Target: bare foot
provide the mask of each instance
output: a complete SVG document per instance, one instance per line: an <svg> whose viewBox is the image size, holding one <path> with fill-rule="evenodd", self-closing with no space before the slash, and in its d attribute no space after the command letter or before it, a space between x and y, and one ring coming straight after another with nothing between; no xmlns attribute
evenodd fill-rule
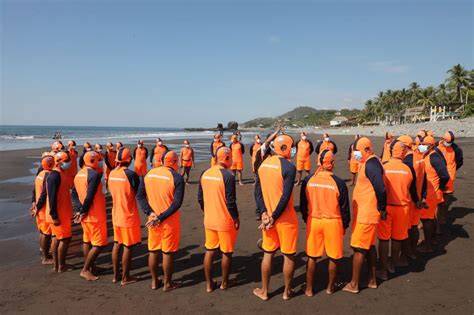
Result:
<svg viewBox="0 0 474 315"><path fill-rule="evenodd" d="M114 275L112 281L113 283L117 283L121 281L121 276L119 275Z"/></svg>
<svg viewBox="0 0 474 315"><path fill-rule="evenodd" d="M155 279L157 280L152 279L151 282L151 289L154 290L158 289L158 288L160 284L160 279Z"/></svg>
<svg viewBox="0 0 474 315"><path fill-rule="evenodd" d="M359 291L358 287L354 287L351 283L348 283L342 290L346 292L352 293L354 294L358 294L359 292Z"/></svg>
<svg viewBox="0 0 474 315"><path fill-rule="evenodd" d="M293 296L294 298L294 293L293 289L291 289L287 290L287 291L283 293L283 300L287 301L291 299Z"/></svg>
<svg viewBox="0 0 474 315"><path fill-rule="evenodd" d="M378 287L378 286L375 281L373 282L369 282L367 287L371 289L377 289Z"/></svg>
<svg viewBox="0 0 474 315"><path fill-rule="evenodd" d="M80 276L88 281L95 281L99 279L100 278L96 276L89 271L87 269L86 271L82 270L80 273Z"/></svg>
<svg viewBox="0 0 474 315"><path fill-rule="evenodd" d="M312 288L310 288L306 286L306 289L304 290L304 294L309 297L313 297L314 296L314 292L313 292Z"/></svg>
<svg viewBox="0 0 474 315"><path fill-rule="evenodd" d="M256 288L253 290L253 294L262 300L266 301L270 298L268 298L268 294L265 292L260 288Z"/></svg>
<svg viewBox="0 0 474 315"><path fill-rule="evenodd" d="M58 272L60 272L60 273L74 270L74 267L72 265L66 264L62 266L59 266Z"/></svg>
<svg viewBox="0 0 474 315"><path fill-rule="evenodd" d="M171 282L173 283L164 286L163 289L164 292L168 292L179 288L182 287L182 283L180 282Z"/></svg>
<svg viewBox="0 0 474 315"><path fill-rule="evenodd" d="M239 185L242 186L245 184L241 182L240 183L239 181Z"/></svg>
<svg viewBox="0 0 474 315"><path fill-rule="evenodd" d="M220 288L221 290L225 290L236 285L237 283L237 281L234 277L233 279L229 279L227 282L227 283L222 282L220 286Z"/></svg>
<svg viewBox="0 0 474 315"><path fill-rule="evenodd" d="M50 265L54 264L54 261L53 260L48 258L49 259L42 259L42 265Z"/></svg>
<svg viewBox="0 0 474 315"><path fill-rule="evenodd" d="M131 276L123 278L122 277L121 284L123 286L128 285L133 283L137 283L135 282L139 281L139 278Z"/></svg>
<svg viewBox="0 0 474 315"><path fill-rule="evenodd" d="M217 281L215 280L213 280L210 285L207 285L206 292L209 293L213 292L215 289L217 285Z"/></svg>
<svg viewBox="0 0 474 315"><path fill-rule="evenodd" d="M388 275L387 270L377 270L376 273L376 277L384 281L387 281L388 279Z"/></svg>

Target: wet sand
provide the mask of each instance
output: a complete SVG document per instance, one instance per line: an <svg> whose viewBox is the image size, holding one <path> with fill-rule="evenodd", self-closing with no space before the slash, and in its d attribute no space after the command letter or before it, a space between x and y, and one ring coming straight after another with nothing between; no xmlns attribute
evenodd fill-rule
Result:
<svg viewBox="0 0 474 315"><path fill-rule="evenodd" d="M305 277L305 258L304 251L305 227L299 215L299 235L294 286L298 296L287 302L282 300L282 257L279 253L274 261L270 301L264 303L253 296L252 290L259 285L261 254L255 243L260 237L254 213L255 207L248 152L246 156L245 186L236 186L241 222L241 229L237 240L231 275L239 280L236 286L226 291L218 290L210 294L206 293L202 267L204 235L202 221L202 213L197 202L197 182L199 174L208 166L208 162L198 163L192 171L191 185L187 186L182 211L181 247L176 257L174 279L183 281L183 288L167 293L149 290L150 280L147 266L146 229L142 228L143 243L136 248L132 274L141 276L143 281L124 287L112 283L110 254L111 246L107 247L99 257L98 264L108 269L95 283L87 282L79 277L79 269L82 265L81 240L81 227L75 225L73 238L69 252L69 261L78 269L64 274L52 274L49 267L40 265L34 221L26 215L30 200L32 184L1 181L15 177L29 176L29 170L35 160L27 157L40 155L42 150L5 151L0 153L0 313L14 313L22 311L28 313L134 313L145 312L180 313L192 311L196 313L210 312L219 313L255 312L272 313L386 313L426 313L431 312L473 314L473 244L471 236L474 232L474 198L472 192L474 188L473 174L474 140L466 138L457 141L464 150L466 164L460 169L456 186L456 196L458 200L453 205L449 214L449 229L437 251L431 255L421 256L408 267L399 269L388 281L381 283L378 290L365 289L365 275L362 280L362 289L358 296L339 291L330 297L323 292L327 282L327 259L318 261L316 276L316 296L308 299L301 290ZM333 136L339 148L335 173L345 179L350 179L346 160L348 147L353 138L349 136ZM350 232L345 236L344 257L341 262L340 280L349 281L351 274L351 251L349 247ZM373 138L377 150L381 150L382 138ZM299 186L295 191L295 205L299 204ZM113 233L109 228L109 241ZM220 275L217 267L214 274ZM146 221L142 215L142 225ZM110 213L110 200L107 204Z"/></svg>

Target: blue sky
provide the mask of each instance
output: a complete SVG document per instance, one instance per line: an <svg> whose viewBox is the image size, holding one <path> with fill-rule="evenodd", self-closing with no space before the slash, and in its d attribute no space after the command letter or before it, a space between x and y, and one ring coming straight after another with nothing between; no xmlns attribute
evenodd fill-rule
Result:
<svg viewBox="0 0 474 315"><path fill-rule="evenodd" d="M438 85L446 76L446 72L452 65L460 63L469 68L473 68L473 2L468 0L424 1L188 1L19 1L2 0L1 5L1 124L138 126L174 127L195 126L214 126L218 122L233 120L242 122L258 116L274 116L303 105L323 108L362 107L365 100L374 96L380 90L402 88L415 81L422 85Z"/></svg>

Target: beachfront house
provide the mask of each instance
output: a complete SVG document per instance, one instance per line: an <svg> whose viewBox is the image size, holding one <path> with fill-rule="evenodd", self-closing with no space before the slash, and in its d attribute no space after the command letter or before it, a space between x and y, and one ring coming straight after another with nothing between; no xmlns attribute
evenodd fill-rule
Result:
<svg viewBox="0 0 474 315"><path fill-rule="evenodd" d="M347 118L343 116L335 116L330 122L330 126L333 127L337 127L345 125L348 123L348 118Z"/></svg>
<svg viewBox="0 0 474 315"><path fill-rule="evenodd" d="M430 117L426 114L426 111L423 106L416 106L418 107L406 108L403 112L402 110L401 119L401 123L414 123L421 122L429 120Z"/></svg>
<svg viewBox="0 0 474 315"><path fill-rule="evenodd" d="M448 105L439 105L431 106L430 109L430 114L429 119L431 122L436 121L450 119L458 119L461 117L462 113L463 105L461 104L452 104Z"/></svg>

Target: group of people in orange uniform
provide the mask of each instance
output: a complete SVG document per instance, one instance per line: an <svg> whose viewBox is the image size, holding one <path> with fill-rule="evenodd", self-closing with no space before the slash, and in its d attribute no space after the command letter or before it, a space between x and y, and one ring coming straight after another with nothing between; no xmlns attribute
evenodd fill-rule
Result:
<svg viewBox="0 0 474 315"><path fill-rule="evenodd" d="M414 139L407 134L396 138L387 132L381 156L377 156L369 138L357 135L349 148L348 161L354 187L351 203L346 182L334 174L337 146L327 133L314 147L304 131L297 142L279 128L264 141L257 135L249 150L255 182L255 199L262 237L257 244L264 251L261 266L262 284L252 292L262 300L268 300L273 257L278 250L283 254L284 300L290 299L294 294L291 284L294 275L298 233L298 221L294 203L294 186L301 186L299 210L306 225L306 250L307 260L305 294L312 297L316 263L324 254L329 258L328 270L329 278L326 293L331 294L340 288L344 291L358 294L360 277L364 260L368 262L368 288L377 288L377 278L385 280L400 266L407 266L410 259L416 259L416 253L431 252L445 228L447 213L453 197L456 172L463 164L462 150L455 142L455 135L448 130L438 142L432 132L420 131ZM85 143L80 158L74 141L69 141L67 149L59 140L52 145L52 151L43 154L34 187L31 214L35 217L40 235L40 245L43 264L53 264L55 272L71 270L66 260L73 222L82 226L84 263L80 276L90 281L98 280L95 261L103 247L108 244L106 206L102 177L105 172L105 183L112 199L113 247L112 251L113 281L125 285L138 281L129 273L134 246L142 241L139 208L147 217L149 264L152 290L162 286L164 291L176 290L181 284L172 280L174 255L180 248L180 211L190 170L194 165L194 152L187 139L179 154L168 148L158 139L150 155L141 139L133 152L121 143L108 143L105 153L101 145ZM232 135L230 145L226 146L220 134L216 134L210 146L211 166L200 175L197 200L204 214L205 253L203 262L207 293L214 291L218 284L213 278L213 263L216 250L222 252L220 289L227 289L236 283L230 277L233 253L240 225L236 194L236 181L242 185L243 156L245 149L238 134ZM338 262L343 256L343 237L350 226L351 230L350 246L354 250L352 280L343 286L336 282ZM163 284L158 277L160 253L162 257ZM316 152L316 171L312 174L312 152ZM424 239L419 245L419 225L423 228ZM146 168L148 158L152 169ZM134 171L129 168L134 159ZM309 174L302 179L303 170Z"/></svg>

